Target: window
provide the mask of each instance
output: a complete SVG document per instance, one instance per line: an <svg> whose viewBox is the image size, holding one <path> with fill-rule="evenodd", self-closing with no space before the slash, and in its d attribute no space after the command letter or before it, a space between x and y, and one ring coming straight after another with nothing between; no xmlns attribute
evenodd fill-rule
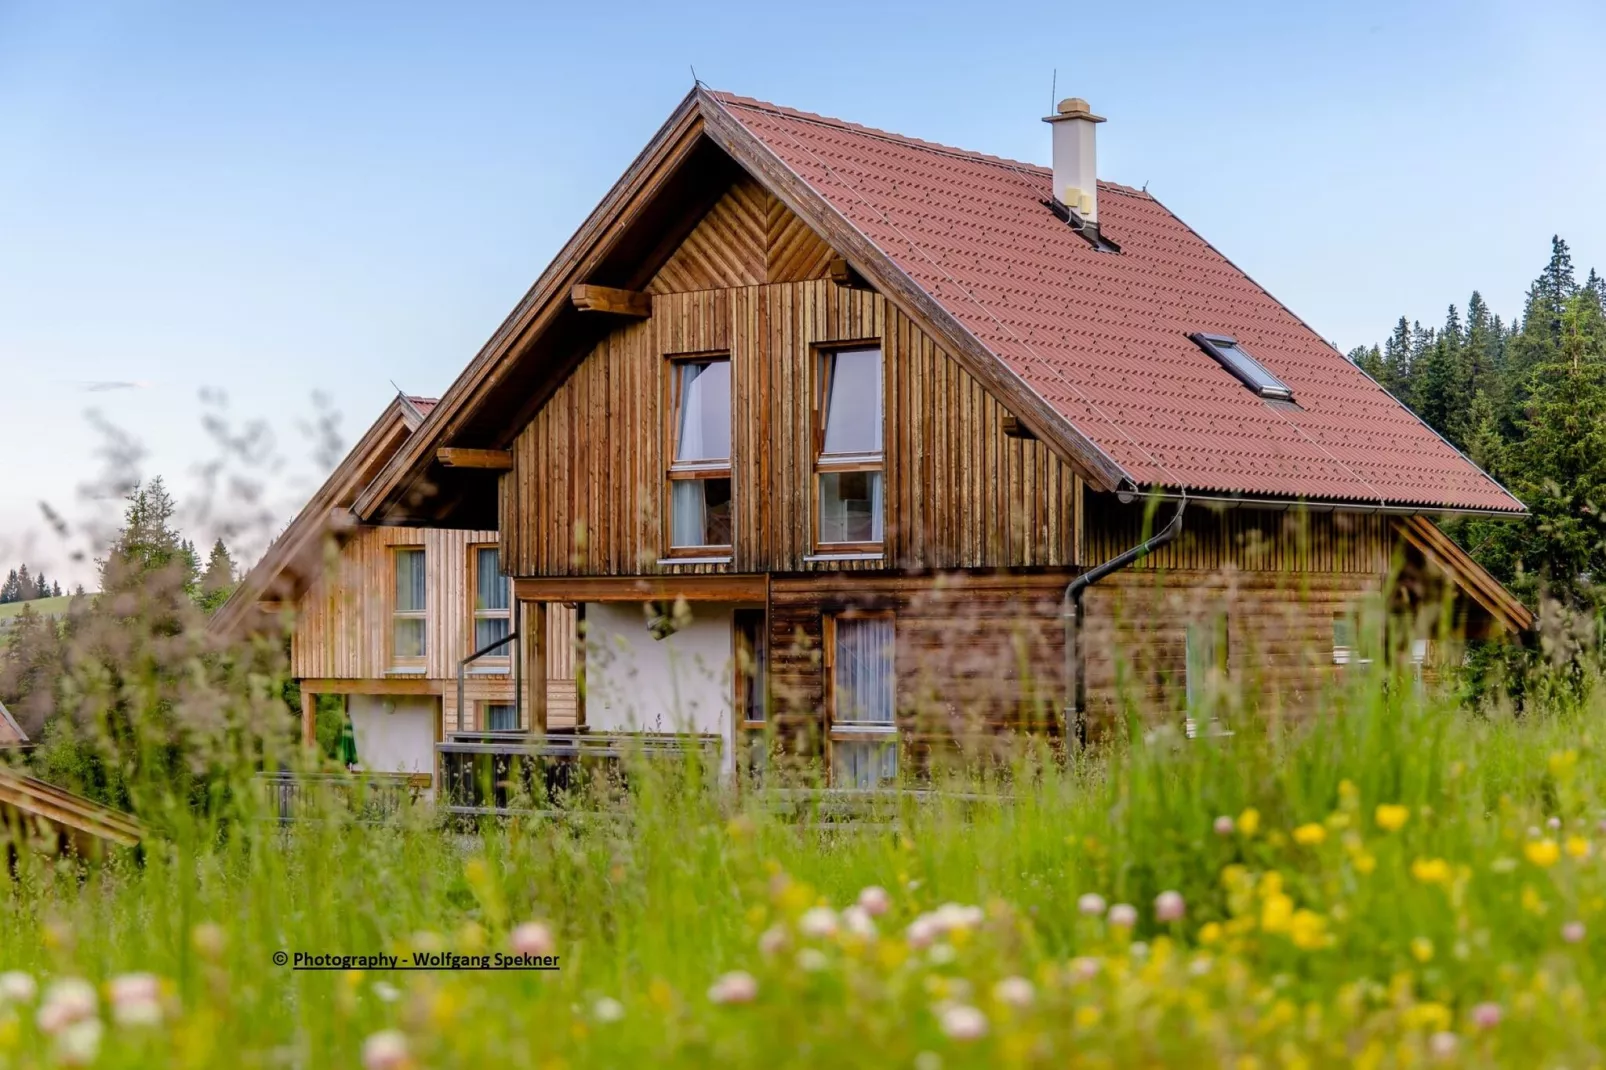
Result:
<svg viewBox="0 0 1606 1070"><path fill-rule="evenodd" d="M759 609L739 609L734 612L733 625L734 639L733 679L734 687L734 707L739 721L747 728L761 727L766 719L766 674L767 648L764 611Z"/></svg>
<svg viewBox="0 0 1606 1070"><path fill-rule="evenodd" d="M481 708L481 714L484 730L493 732L516 731L520 729L518 710L516 704L484 703Z"/></svg>
<svg viewBox="0 0 1606 1070"><path fill-rule="evenodd" d="M475 653L509 636L511 629L510 581L501 574L498 549L494 547L477 547L473 549L474 571L474 644L471 653ZM511 658L510 644L505 644L475 664L481 664L498 659L507 660Z"/></svg>
<svg viewBox="0 0 1606 1070"><path fill-rule="evenodd" d="M1370 658L1362 657L1360 653L1357 623L1350 615L1336 612L1333 617L1333 661L1335 665L1366 665L1372 663Z"/></svg>
<svg viewBox="0 0 1606 1070"><path fill-rule="evenodd" d="M1251 355L1233 338L1226 336L1196 334L1191 336L1195 342L1249 388L1264 398L1290 401L1294 398L1291 389L1276 377Z"/></svg>
<svg viewBox="0 0 1606 1070"><path fill-rule="evenodd" d="M394 580L392 658L397 667L411 667L410 663L421 663L425 656L426 626L426 590L425 551L420 548L399 548L394 553L395 575Z"/></svg>
<svg viewBox="0 0 1606 1070"><path fill-rule="evenodd" d="M670 467L669 544L672 552L690 549L727 548L731 545L731 386L729 358L678 359L672 363L672 462Z"/></svg>
<svg viewBox="0 0 1606 1070"><path fill-rule="evenodd" d="M878 347L822 351L819 355L816 418L817 541L821 546L879 549L884 537L884 480L882 354Z"/></svg>
<svg viewBox="0 0 1606 1070"><path fill-rule="evenodd" d="M1201 723L1208 735L1222 734L1220 717L1227 674L1227 638L1225 617L1218 616L1210 620L1188 623L1185 640L1185 678L1187 710L1184 725L1187 738L1199 736Z"/></svg>
<svg viewBox="0 0 1606 1070"><path fill-rule="evenodd" d="M893 783L897 778L898 746L895 712L894 621L890 615L858 616L833 617L828 664L830 693L830 765L832 782L836 787L870 789Z"/></svg>

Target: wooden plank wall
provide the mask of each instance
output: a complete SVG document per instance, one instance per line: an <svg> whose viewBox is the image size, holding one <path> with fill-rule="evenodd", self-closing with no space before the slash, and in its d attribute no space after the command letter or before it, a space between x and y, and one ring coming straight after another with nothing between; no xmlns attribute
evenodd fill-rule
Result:
<svg viewBox="0 0 1606 1070"><path fill-rule="evenodd" d="M1005 435L1006 411L963 369L878 295L819 280L655 296L652 319L622 326L594 349L515 440L513 470L502 478L503 556L511 571L522 576L635 575L657 572L953 568L1059 566L1075 563L1075 474L1040 442ZM812 562L812 388L815 345L843 341L879 341L886 353L886 557L883 562ZM660 566L664 551L666 354L729 351L733 357L733 456L734 560L730 565Z"/></svg>

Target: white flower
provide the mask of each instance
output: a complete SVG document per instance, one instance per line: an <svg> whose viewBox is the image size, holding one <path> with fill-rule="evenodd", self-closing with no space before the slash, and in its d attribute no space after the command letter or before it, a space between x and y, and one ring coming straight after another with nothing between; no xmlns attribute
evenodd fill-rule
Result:
<svg viewBox="0 0 1606 1070"><path fill-rule="evenodd" d="M929 946L941 932L940 927L929 915L920 915L906 928L906 938L911 947L918 949Z"/></svg>
<svg viewBox="0 0 1606 1070"><path fill-rule="evenodd" d="M94 987L87 981L75 977L55 981L47 990L37 1016L38 1027L45 1033L57 1034L71 1024L97 1016L98 1000Z"/></svg>
<svg viewBox="0 0 1606 1070"><path fill-rule="evenodd" d="M1234 833L1236 825L1234 820L1231 816L1223 815L1217 817L1213 823L1213 828L1216 834L1223 837L1230 836Z"/></svg>
<svg viewBox="0 0 1606 1070"><path fill-rule="evenodd" d="M1579 921L1571 921L1563 925L1561 932L1563 940L1570 944L1580 943L1584 940L1586 933L1585 925Z"/></svg>
<svg viewBox="0 0 1606 1070"><path fill-rule="evenodd" d="M74 1022L62 1029L56 1036L56 1052L58 1060L63 1064L71 1066L84 1066L94 1062L98 1054L104 1028L99 1018L89 1017Z"/></svg>
<svg viewBox="0 0 1606 1070"><path fill-rule="evenodd" d="M409 1054L406 1038L401 1032L394 1030L386 1030L371 1035L364 1041L361 1058L364 1070L401 1070L409 1065Z"/></svg>
<svg viewBox="0 0 1606 1070"><path fill-rule="evenodd" d="M194 927L191 934L192 944L203 957L215 959L221 956L227 944L227 935L225 930L215 922L202 922Z"/></svg>
<svg viewBox="0 0 1606 1070"><path fill-rule="evenodd" d="M20 971L0 972L0 1004L8 1003L31 1003L37 994L37 983L30 974Z"/></svg>
<svg viewBox="0 0 1606 1070"><path fill-rule="evenodd" d="M1137 911L1135 907L1124 903L1118 903L1109 908L1107 918L1110 925L1122 928L1130 928L1136 924L1137 918Z"/></svg>
<svg viewBox="0 0 1606 1070"><path fill-rule="evenodd" d="M1083 981L1090 981L1099 974L1101 966L1098 959L1090 956L1080 956L1070 961L1069 966L1072 977L1076 980Z"/></svg>
<svg viewBox="0 0 1606 1070"><path fill-rule="evenodd" d="M386 982L380 981L374 983L372 987L375 994L382 1002L392 1003L398 1000L401 995L400 989Z"/></svg>
<svg viewBox="0 0 1606 1070"><path fill-rule="evenodd" d="M940 1026L945 1034L954 1040L970 1040L979 1038L987 1034L988 1024L984 1015L976 1008L961 1004L945 1006L940 1012Z"/></svg>
<svg viewBox="0 0 1606 1070"><path fill-rule="evenodd" d="M594 1003L592 1009L593 1018L599 1023L612 1023L621 1020L625 1014L625 1009L622 1003L616 999L605 996L597 999Z"/></svg>
<svg viewBox="0 0 1606 1070"><path fill-rule="evenodd" d="M1155 910L1156 920L1161 923L1168 923L1180 921L1185 913L1185 903L1181 894L1173 890L1161 892L1155 899Z"/></svg>
<svg viewBox="0 0 1606 1070"><path fill-rule="evenodd" d="M930 915L943 932L972 928L980 924L984 916L982 910L975 906L964 906L953 903L945 903Z"/></svg>
<svg viewBox="0 0 1606 1070"><path fill-rule="evenodd" d="M796 964L800 970L811 973L824 971L829 966L829 960L825 953L817 947L805 947L799 951L796 957Z"/></svg>
<svg viewBox="0 0 1606 1070"><path fill-rule="evenodd" d="M1557 816L1552 816L1546 820L1547 827L1552 830L1559 830L1562 826L1561 819Z"/></svg>
<svg viewBox="0 0 1606 1070"><path fill-rule="evenodd" d="M935 965L945 965L954 961L957 955L953 946L946 943L939 943L930 948L928 955L928 961Z"/></svg>
<svg viewBox="0 0 1606 1070"><path fill-rule="evenodd" d="M859 895L857 902L871 917L878 917L884 915L890 909L891 903L889 893L882 887L873 885L863 889Z"/></svg>
<svg viewBox="0 0 1606 1070"><path fill-rule="evenodd" d="M1436 1059L1449 1059L1454 1057L1459 1047L1459 1038L1455 1033L1447 1031L1441 1031L1433 1033L1428 1042L1430 1054Z"/></svg>
<svg viewBox="0 0 1606 1070"><path fill-rule="evenodd" d="M826 938L834 935L838 928L838 918L835 912L828 907L812 907L799 919L799 929L804 935L817 938Z"/></svg>
<svg viewBox="0 0 1606 1070"><path fill-rule="evenodd" d="M555 942L548 926L539 921L530 921L519 925L513 931L510 937L511 948L516 955L536 957L547 957L553 955L555 948Z"/></svg>
<svg viewBox="0 0 1606 1070"><path fill-rule="evenodd" d="M847 930L855 935L867 938L875 936L876 928L870 912L862 906L856 904L845 909L842 913L842 920Z"/></svg>
<svg viewBox="0 0 1606 1070"><path fill-rule="evenodd" d="M757 981L750 974L743 971L733 971L722 975L708 991L708 998L713 1002L719 1004L741 1004L750 1003L756 998L758 991Z"/></svg>
<svg viewBox="0 0 1606 1070"><path fill-rule="evenodd" d="M159 1025L162 1020L162 1010L159 1002L152 1000L140 1000L114 1005L112 1009L112 1016L118 1025L128 1027L152 1026Z"/></svg>
<svg viewBox="0 0 1606 1070"><path fill-rule="evenodd" d="M1150 952L1150 948L1147 942L1137 941L1130 946L1129 951L1130 955L1135 959L1139 961L1146 960Z"/></svg>
<svg viewBox="0 0 1606 1070"><path fill-rule="evenodd" d="M784 949L789 941L788 935L785 929L779 925L773 925L762 934L759 939L759 949L765 956L774 956Z"/></svg>
<svg viewBox="0 0 1606 1070"><path fill-rule="evenodd" d="M1090 892L1080 896L1077 902L1078 909L1081 914L1089 916L1102 916L1106 910L1106 901L1102 896L1096 893Z"/></svg>
<svg viewBox="0 0 1606 1070"><path fill-rule="evenodd" d="M118 975L109 982L109 992L113 1018L119 1025L128 1026L154 1025L160 1023L162 1016L160 1001L160 983L154 974L141 972Z"/></svg>
<svg viewBox="0 0 1606 1070"><path fill-rule="evenodd" d="M1034 1002L1035 992L1033 985L1027 979L1017 976L1011 976L1002 979L996 983L993 989L993 996L997 1002L1018 1008L1027 1008Z"/></svg>

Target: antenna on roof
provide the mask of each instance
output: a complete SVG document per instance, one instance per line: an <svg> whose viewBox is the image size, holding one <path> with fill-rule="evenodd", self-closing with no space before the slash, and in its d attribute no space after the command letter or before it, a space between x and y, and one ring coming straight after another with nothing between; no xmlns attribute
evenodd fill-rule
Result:
<svg viewBox="0 0 1606 1070"><path fill-rule="evenodd" d="M696 74L694 65L688 64L693 78L695 88L702 88L702 83Z"/></svg>
<svg viewBox="0 0 1606 1070"><path fill-rule="evenodd" d="M1057 90L1057 68L1054 68L1051 76L1051 94L1050 103L1047 114L1051 115L1055 113Z"/></svg>
<svg viewBox="0 0 1606 1070"><path fill-rule="evenodd" d="M406 397L405 391L393 380L388 380L399 396Z"/></svg>

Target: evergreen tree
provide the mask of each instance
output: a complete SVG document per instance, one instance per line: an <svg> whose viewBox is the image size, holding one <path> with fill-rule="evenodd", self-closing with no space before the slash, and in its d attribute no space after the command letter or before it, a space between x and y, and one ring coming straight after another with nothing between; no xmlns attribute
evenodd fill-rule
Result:
<svg viewBox="0 0 1606 1070"><path fill-rule="evenodd" d="M32 601L38 597L36 584L26 564L22 564L17 572L18 581L15 601L21 602Z"/></svg>
<svg viewBox="0 0 1606 1070"><path fill-rule="evenodd" d="M213 612L224 603L232 592L237 578L236 564L220 537L210 551L206 568L201 578L199 604L204 611Z"/></svg>
<svg viewBox="0 0 1606 1070"><path fill-rule="evenodd" d="M19 575L17 569L13 568L9 573L4 583L0 585L0 605L19 601Z"/></svg>
<svg viewBox="0 0 1606 1070"><path fill-rule="evenodd" d="M1444 329L1435 336L1431 331L1418 333L1423 349L1415 371L1416 410L1423 420L1459 448L1465 445L1471 398L1465 367L1464 341L1456 307L1450 305Z"/></svg>
<svg viewBox="0 0 1606 1070"><path fill-rule="evenodd" d="M63 592L59 582L54 582L52 585L51 597L59 598L63 596Z"/></svg>
<svg viewBox="0 0 1606 1070"><path fill-rule="evenodd" d="M34 578L34 586L37 598L43 599L51 596L51 591L50 584L42 570L36 572Z"/></svg>
<svg viewBox="0 0 1606 1070"><path fill-rule="evenodd" d="M127 495L124 522L105 559L99 560L101 592L109 594L123 593L138 589L147 577L157 573L173 572L175 581L186 591L193 589L198 570L193 549L171 525L177 508L159 476L142 486L137 486Z"/></svg>
<svg viewBox="0 0 1606 1070"><path fill-rule="evenodd" d="M1375 346L1357 346L1348 353L1348 359L1359 367L1375 380L1382 382L1386 374L1380 348Z"/></svg>
<svg viewBox="0 0 1606 1070"><path fill-rule="evenodd" d="M1392 335L1384 343L1382 358L1383 373L1379 380L1382 386L1397 398L1410 405L1409 390L1411 369L1412 337L1410 325L1405 316L1401 316Z"/></svg>

